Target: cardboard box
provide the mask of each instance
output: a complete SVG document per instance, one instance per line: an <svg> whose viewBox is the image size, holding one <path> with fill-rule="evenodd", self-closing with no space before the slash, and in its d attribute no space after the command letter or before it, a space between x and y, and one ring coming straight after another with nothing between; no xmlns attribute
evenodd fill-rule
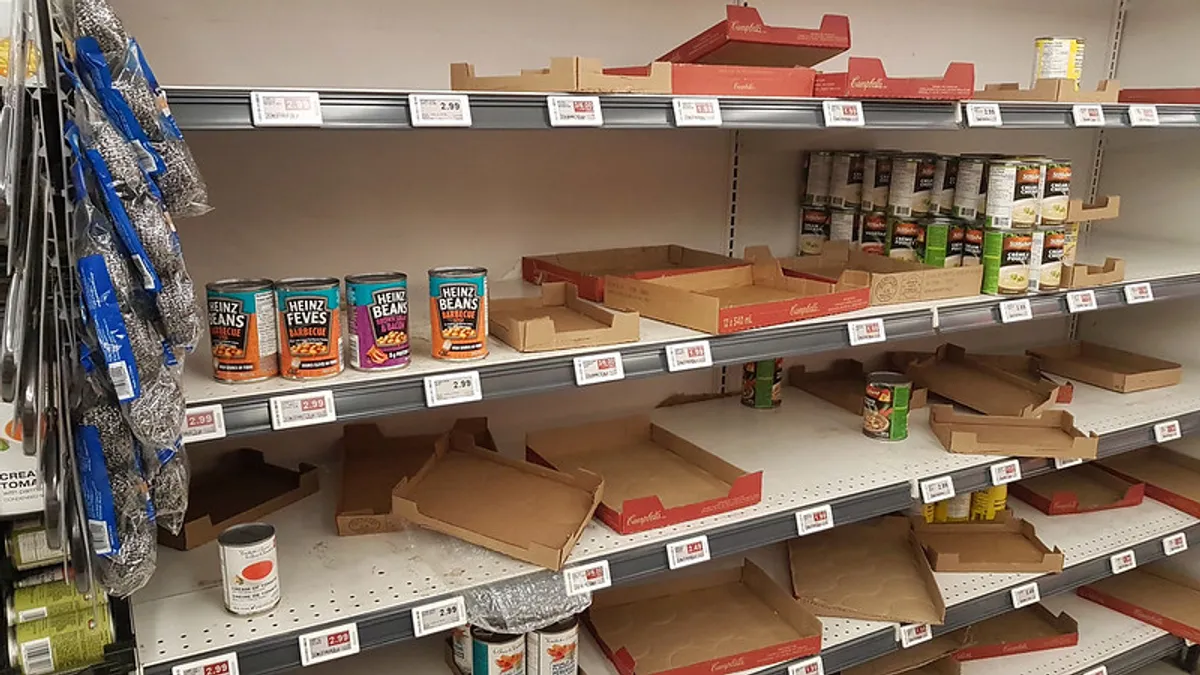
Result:
<svg viewBox="0 0 1200 675"><path fill-rule="evenodd" d="M841 671L843 675L960 675L961 667L953 655L964 646L973 640L973 629L968 628L937 637L927 642L905 649L897 650L858 666Z"/></svg>
<svg viewBox="0 0 1200 675"><path fill-rule="evenodd" d="M1177 567L1168 559L1109 577L1076 589L1079 596L1161 629L1186 640L1200 641L1200 580Z"/></svg>
<svg viewBox="0 0 1200 675"><path fill-rule="evenodd" d="M584 471L567 474L529 463L510 459L478 447L470 434L454 431L438 439L433 455L413 478L404 478L393 492L393 513L410 522L553 570L560 570L603 497L603 480L597 475Z"/></svg>
<svg viewBox="0 0 1200 675"><path fill-rule="evenodd" d="M1088 342L1075 341L1066 344L1027 350L1029 354L1037 358L1041 369L1046 372L1073 379L1116 392L1126 393L1177 385L1181 380L1182 368L1180 364Z"/></svg>
<svg viewBox="0 0 1200 675"><path fill-rule="evenodd" d="M799 603L821 616L906 623L944 624L945 605L929 563L907 517L891 516L868 521L839 526L834 529L791 540L788 544L793 592Z"/></svg>
<svg viewBox="0 0 1200 675"><path fill-rule="evenodd" d="M956 652L955 657L959 662L999 657L1076 646L1079 640L1078 622L1065 612L1055 615L1039 603L996 616L971 626L971 645Z"/></svg>
<svg viewBox="0 0 1200 675"><path fill-rule="evenodd" d="M828 242L821 255L784 258L779 262L788 276L800 276L827 281L836 281L845 270L858 270L870 273L870 304L874 306L979 295L982 282L982 266L939 268L920 263L900 260L884 256L867 254L837 242Z"/></svg>
<svg viewBox="0 0 1200 675"><path fill-rule="evenodd" d="M578 296L577 287L572 284L558 282L542 284L541 297L493 299L489 301L489 329L492 335L523 353L619 344L639 341L641 320L636 313L620 312L581 301Z"/></svg>
<svg viewBox="0 0 1200 675"><path fill-rule="evenodd" d="M1144 88L1122 89L1119 95L1119 101L1123 103L1172 104L1182 104L1187 105L1200 104L1200 88L1195 87L1189 88Z"/></svg>
<svg viewBox="0 0 1200 675"><path fill-rule="evenodd" d="M1063 287L1068 289L1087 288L1123 282L1125 278L1125 263L1122 258L1106 258L1104 265L1078 264L1063 267Z"/></svg>
<svg viewBox="0 0 1200 675"><path fill-rule="evenodd" d="M1054 403L1063 404L1070 404L1073 400L1074 387L1072 382L1058 382L1046 377L1039 368L1037 359L1027 355L1009 355L975 354L970 357L983 363L995 366L1008 372L1015 374L1032 383L1047 383L1058 386L1058 394Z"/></svg>
<svg viewBox="0 0 1200 675"><path fill-rule="evenodd" d="M820 653L822 630L821 622L792 599L755 564L746 560L740 569L728 569L598 592L585 618L601 648L623 675L701 675L751 669Z"/></svg>
<svg viewBox="0 0 1200 675"><path fill-rule="evenodd" d="M604 301L604 280L606 276L618 276L642 279L649 279L695 271L726 269L750 265L747 261L704 251L695 250L673 245L662 245L522 257L522 276L526 281L536 284L548 282L567 282L578 286L578 297L598 302Z"/></svg>
<svg viewBox="0 0 1200 675"><path fill-rule="evenodd" d="M928 557L933 570L937 572L997 573L1057 573L1062 571L1065 555L1056 547L1051 549L1037 537L1034 526L1026 521L1009 515L996 521L959 523L927 523L921 518L914 518L914 531Z"/></svg>
<svg viewBox="0 0 1200 675"><path fill-rule="evenodd" d="M1117 103L1121 87L1118 80L1101 80L1094 91L1076 90L1076 81L1064 79L1038 79L1032 88L1026 90L1018 83L986 84L983 90L975 92L975 99L989 101L1062 102L1073 103Z"/></svg>
<svg viewBox="0 0 1200 675"><path fill-rule="evenodd" d="M1120 216L1120 197L1115 195L1105 197L1103 202L1086 203L1080 199L1070 199L1068 205L1068 215L1067 222L1076 223L1115 219Z"/></svg>
<svg viewBox="0 0 1200 675"><path fill-rule="evenodd" d="M569 474L583 469L601 476L605 484L604 498L596 513L600 520L619 533L628 534L661 528L758 504L762 495L762 471L749 473L724 461L701 448L652 423L648 416L635 416L578 426L531 433L526 438L528 458Z"/></svg>
<svg viewBox="0 0 1200 675"><path fill-rule="evenodd" d="M1064 515L1135 506L1142 503L1145 492L1145 484L1129 481L1090 464L1086 464L1027 479L1009 485L1009 493L1049 515Z"/></svg>
<svg viewBox="0 0 1200 675"><path fill-rule="evenodd" d="M791 367L788 372L789 384L856 415L861 415L864 401L867 377L870 373L887 368L867 368L862 362L851 359L839 359L834 361L828 370L808 372L803 365ZM910 394L909 410L924 408L927 402L928 389L914 387Z"/></svg>
<svg viewBox="0 0 1200 675"><path fill-rule="evenodd" d="M953 62L949 65L943 77L911 78L894 78L887 75L880 58L849 57L847 72L834 73L818 73L814 87L814 95L818 97L833 97L844 98L950 100L954 101L972 99L974 92L974 63Z"/></svg>
<svg viewBox="0 0 1200 675"><path fill-rule="evenodd" d="M672 93L679 95L759 97L812 97L816 73L812 68L801 67L781 68L771 67L669 63ZM606 74L646 75L650 73L651 65L605 69Z"/></svg>
<svg viewBox="0 0 1200 675"><path fill-rule="evenodd" d="M693 272L646 280L610 276L606 278L605 304L620 309L638 311L642 315L712 334L725 334L862 309L869 305L869 275L865 272L847 271L834 283L785 276L779 264L764 247L746 247L746 257L752 260L752 265L720 270Z"/></svg>
<svg viewBox="0 0 1200 675"><path fill-rule="evenodd" d="M968 414L956 412L950 405L930 405L930 427L946 449L954 453L1066 459L1096 459L1099 437L1093 433L1085 434L1074 426L1074 418L1069 412L1061 410L1048 411L1037 417L1010 417Z"/></svg>
<svg viewBox="0 0 1200 675"><path fill-rule="evenodd" d="M1035 382L970 356L963 347L951 344L942 344L933 357L910 365L906 372L916 386L926 387L931 392L979 412L991 416L1030 417L1041 415L1058 397L1058 385L1048 381Z"/></svg>
<svg viewBox="0 0 1200 675"><path fill-rule="evenodd" d="M1129 481L1145 483L1145 495L1200 519L1200 460L1170 450L1160 446L1151 446L1102 460L1097 465Z"/></svg>
<svg viewBox="0 0 1200 675"><path fill-rule="evenodd" d="M235 525L259 521L268 515L317 492L319 487L317 466L302 463L296 471L266 463L262 452L247 448L242 448L221 457L214 468L193 478L189 491L189 499L183 527L177 536L164 529L158 529L158 543L179 550L189 550L216 539L226 529Z"/></svg>
<svg viewBox="0 0 1200 675"><path fill-rule="evenodd" d="M605 74L601 59L576 57L553 57L548 68L522 70L519 75L494 76L476 76L475 65L467 63L451 63L451 90L464 91L520 92L615 93L666 94L671 92L670 70L663 64L652 64L647 75Z"/></svg>
<svg viewBox="0 0 1200 675"><path fill-rule="evenodd" d="M851 45L849 17L841 15L824 15L819 28L809 29L767 25L756 8L731 4L726 6L726 18L658 59L667 62L781 67L800 66L813 66L848 50Z"/></svg>

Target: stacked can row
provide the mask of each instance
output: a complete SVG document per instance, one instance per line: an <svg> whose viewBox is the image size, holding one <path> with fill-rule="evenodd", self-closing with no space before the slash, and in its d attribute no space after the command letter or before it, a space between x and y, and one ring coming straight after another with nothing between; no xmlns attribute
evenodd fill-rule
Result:
<svg viewBox="0 0 1200 675"><path fill-rule="evenodd" d="M454 629L451 641L454 666L460 675L510 675L527 673L531 675L574 675L578 674L578 640L579 622L577 617L572 616L541 629L524 634L509 634L499 633L476 626L465 626Z"/></svg>

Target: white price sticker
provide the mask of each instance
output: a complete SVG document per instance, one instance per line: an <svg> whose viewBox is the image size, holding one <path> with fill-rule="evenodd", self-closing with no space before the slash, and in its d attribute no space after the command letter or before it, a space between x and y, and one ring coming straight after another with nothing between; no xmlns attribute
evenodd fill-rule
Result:
<svg viewBox="0 0 1200 675"><path fill-rule="evenodd" d="M424 377L424 388L427 407L437 407L483 400L479 371L465 371L432 376Z"/></svg>
<svg viewBox="0 0 1200 675"><path fill-rule="evenodd" d="M203 406L190 407L186 409L183 433L183 440L188 443L225 438L226 430L222 405L216 404Z"/></svg>
<svg viewBox="0 0 1200 675"><path fill-rule="evenodd" d="M832 528L834 524L832 509L828 503L820 506L800 511L796 515L798 533L802 536Z"/></svg>
<svg viewBox="0 0 1200 675"><path fill-rule="evenodd" d="M331 390L322 390L274 397L269 400L271 422L273 430L279 430L334 422L337 418L333 394Z"/></svg>
<svg viewBox="0 0 1200 675"><path fill-rule="evenodd" d="M574 596L610 587L612 582L609 564L607 560L603 560L565 569L563 573L567 596Z"/></svg>
<svg viewBox="0 0 1200 675"><path fill-rule="evenodd" d="M236 653L225 654L172 667L172 675L240 675L238 657Z"/></svg>
<svg viewBox="0 0 1200 675"><path fill-rule="evenodd" d="M299 640L301 663L305 667L319 663L333 660L359 653L360 647L358 631L356 623L351 623L332 628L308 633L300 636Z"/></svg>
<svg viewBox="0 0 1200 675"><path fill-rule="evenodd" d="M251 108L252 124L257 127L319 127L323 125L323 118L319 93L310 91L251 91Z"/></svg>
<svg viewBox="0 0 1200 675"><path fill-rule="evenodd" d="M906 649L919 644L930 641L933 637L931 627L927 624L897 625L898 639L902 648Z"/></svg>
<svg viewBox="0 0 1200 675"><path fill-rule="evenodd" d="M925 504L933 503L949 499L954 497L956 493L952 477L948 475L922 481L919 485L921 498Z"/></svg>
<svg viewBox="0 0 1200 675"><path fill-rule="evenodd" d="M865 320L848 322L847 327L850 345L855 346L885 342L887 338L883 318L874 318Z"/></svg>
<svg viewBox="0 0 1200 675"><path fill-rule="evenodd" d="M1165 556L1171 556L1182 552L1188 550L1188 542L1186 533L1180 532L1161 539Z"/></svg>
<svg viewBox="0 0 1200 675"><path fill-rule="evenodd" d="M1111 570L1114 575L1123 573L1136 568L1137 564L1135 552L1131 549L1110 556L1110 564Z"/></svg>
<svg viewBox="0 0 1200 675"><path fill-rule="evenodd" d="M707 561L711 558L708 540L706 534L695 537L670 543L666 546L669 568L673 570Z"/></svg>
<svg viewBox="0 0 1200 675"><path fill-rule="evenodd" d="M1040 602L1040 591L1037 582L1030 582L1030 583L1014 588L1010 591L1012 599L1013 607L1017 609Z"/></svg>
<svg viewBox="0 0 1200 675"><path fill-rule="evenodd" d="M473 126L469 96L461 94L409 94L409 103L410 121L413 127L468 127Z"/></svg>
<svg viewBox="0 0 1200 675"><path fill-rule="evenodd" d="M1102 106L1098 104L1074 104L1072 112L1075 127L1104 127L1106 123L1105 114Z"/></svg>
<svg viewBox="0 0 1200 675"><path fill-rule="evenodd" d="M990 468L991 479L994 486L998 486L1018 481L1022 479L1020 460L1016 459L1010 460L991 465Z"/></svg>
<svg viewBox="0 0 1200 675"><path fill-rule="evenodd" d="M713 363L710 344L708 340L701 340L692 342L682 343L666 346L666 353L669 373L702 368L712 367Z"/></svg>
<svg viewBox="0 0 1200 675"><path fill-rule="evenodd" d="M414 637L420 637L452 629L467 624L467 619L463 597L459 596L449 599L417 607L412 610L412 618L414 629Z"/></svg>
<svg viewBox="0 0 1200 675"><path fill-rule="evenodd" d="M1104 665L1099 665L1080 674L1081 675L1108 675L1107 667Z"/></svg>
<svg viewBox="0 0 1200 675"><path fill-rule="evenodd" d="M1000 107L998 103L966 103L966 117L968 127L998 127L1002 126L1002 119Z"/></svg>
<svg viewBox="0 0 1200 675"><path fill-rule="evenodd" d="M1124 286L1124 293L1127 304L1138 304L1150 302L1154 300L1153 290L1151 284L1147 282L1131 284Z"/></svg>
<svg viewBox="0 0 1200 675"><path fill-rule="evenodd" d="M1060 470L1083 464L1082 458L1061 459L1055 458L1055 469Z"/></svg>
<svg viewBox="0 0 1200 675"><path fill-rule="evenodd" d="M1129 106L1128 112L1130 127L1156 127L1160 125L1159 113L1156 105L1149 105L1135 104Z"/></svg>
<svg viewBox="0 0 1200 675"><path fill-rule="evenodd" d="M1180 439L1182 434L1180 425L1178 420L1170 420L1153 425L1153 429L1156 442L1161 443Z"/></svg>
<svg viewBox="0 0 1200 675"><path fill-rule="evenodd" d="M603 125L603 118L600 100L598 96L548 96L547 101L550 125L554 127L599 127Z"/></svg>
<svg viewBox="0 0 1200 675"><path fill-rule="evenodd" d="M673 103L675 123L677 127L718 127L722 126L722 120L719 100L715 98L674 98Z"/></svg>
<svg viewBox="0 0 1200 675"><path fill-rule="evenodd" d="M814 656L803 661L793 664L788 667L787 675L824 675L825 673L822 660L820 656Z"/></svg>
<svg viewBox="0 0 1200 675"><path fill-rule="evenodd" d="M575 381L578 386L584 386L606 382L623 380L625 376L622 357L618 351L609 353L586 355L574 358Z"/></svg>
<svg viewBox="0 0 1200 675"><path fill-rule="evenodd" d="M1031 304L1029 299L1022 299L1003 302L999 305L1001 321L1006 324L1016 322L1031 320L1033 317Z"/></svg>
<svg viewBox="0 0 1200 675"><path fill-rule="evenodd" d="M1097 309L1097 300L1093 290L1085 290L1069 292L1066 297L1069 313L1077 313L1087 311L1091 311Z"/></svg>
<svg viewBox="0 0 1200 675"><path fill-rule="evenodd" d="M865 119L861 101L825 100L823 104L824 121L826 127L865 127Z"/></svg>

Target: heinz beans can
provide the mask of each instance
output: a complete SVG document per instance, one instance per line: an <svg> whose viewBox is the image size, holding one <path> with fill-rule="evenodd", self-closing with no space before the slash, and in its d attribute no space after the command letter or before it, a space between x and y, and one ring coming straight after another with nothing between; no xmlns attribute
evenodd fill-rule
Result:
<svg viewBox="0 0 1200 675"><path fill-rule="evenodd" d="M406 367L410 361L410 345L408 321L409 311L407 292L407 276L399 272L351 275L345 278L348 313L348 327L350 366L362 370L389 370Z"/></svg>
<svg viewBox="0 0 1200 675"><path fill-rule="evenodd" d="M475 267L443 267L429 270L430 288L430 307L432 354L434 358L450 360L472 360L484 358L488 354L487 343L488 318L487 311L487 269Z"/></svg>
<svg viewBox="0 0 1200 675"><path fill-rule="evenodd" d="M335 375L343 371L340 308L340 281L334 278L297 278L281 280L275 284L279 317L280 368L283 377L296 380L318 379Z"/></svg>
<svg viewBox="0 0 1200 675"><path fill-rule="evenodd" d="M227 528L218 538L225 604L228 611L240 615L251 615L270 611L277 606L281 598L281 588L278 573L275 527L265 523L248 523Z"/></svg>
<svg viewBox="0 0 1200 675"><path fill-rule="evenodd" d="M214 379L229 383L253 382L267 379L279 373L275 294L272 281L265 279L228 279L207 284L207 307L212 350Z"/></svg>

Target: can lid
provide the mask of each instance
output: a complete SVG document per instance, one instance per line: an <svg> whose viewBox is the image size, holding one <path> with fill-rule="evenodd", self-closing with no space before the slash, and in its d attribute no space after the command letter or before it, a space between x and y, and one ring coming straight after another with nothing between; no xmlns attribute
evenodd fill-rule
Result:
<svg viewBox="0 0 1200 675"><path fill-rule="evenodd" d="M911 385L911 380L905 375L901 373L892 371L876 371L870 373L867 378L868 384L899 385Z"/></svg>
<svg viewBox="0 0 1200 675"><path fill-rule="evenodd" d="M493 643L502 643L524 638L520 635L499 633L479 626L472 626L471 631L472 638L482 642Z"/></svg>
<svg viewBox="0 0 1200 675"><path fill-rule="evenodd" d="M430 277L441 276L476 276L482 274L487 275L487 269L482 267L458 266L448 266L429 269L428 273Z"/></svg>
<svg viewBox="0 0 1200 675"><path fill-rule="evenodd" d="M566 631L578 626L579 621L577 616L570 616L560 621L553 623L538 630L539 633L553 633Z"/></svg>
<svg viewBox="0 0 1200 675"><path fill-rule="evenodd" d="M233 526L227 529L218 536L218 543L223 546L244 546L259 543L275 536L275 526L265 523L248 523Z"/></svg>
<svg viewBox="0 0 1200 675"><path fill-rule="evenodd" d="M348 275L344 278L347 284L354 283L374 283L385 282L406 281L408 274L397 271L388 271L386 272L363 273Z"/></svg>
<svg viewBox="0 0 1200 675"><path fill-rule="evenodd" d="M340 280L332 277L295 277L278 280L275 284L277 289L286 290L297 290L322 289L340 286Z"/></svg>
<svg viewBox="0 0 1200 675"><path fill-rule="evenodd" d="M272 280L264 278L251 278L247 279L229 278L210 282L206 285L206 289L211 292L265 290L270 288L275 284Z"/></svg>

